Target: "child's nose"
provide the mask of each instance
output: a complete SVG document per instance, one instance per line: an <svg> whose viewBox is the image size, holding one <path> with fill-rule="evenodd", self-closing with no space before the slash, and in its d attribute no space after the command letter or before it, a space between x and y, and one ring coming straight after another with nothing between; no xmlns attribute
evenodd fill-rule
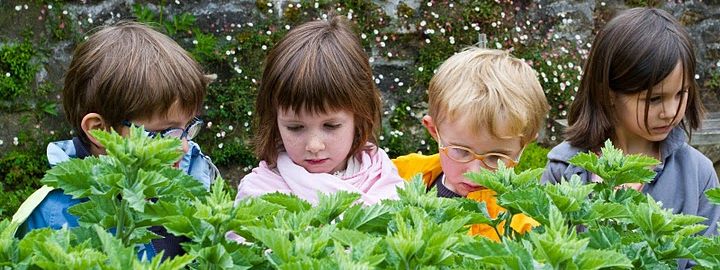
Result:
<svg viewBox="0 0 720 270"><path fill-rule="evenodd" d="M664 105L660 113L660 117L664 119L670 119L674 118L677 112L678 106L680 106L681 105L674 102L670 102L669 104L664 104Z"/></svg>
<svg viewBox="0 0 720 270"><path fill-rule="evenodd" d="M188 138L183 138L181 141L182 145L182 149L184 153L187 153L189 150L189 143L187 139Z"/></svg>
<svg viewBox="0 0 720 270"><path fill-rule="evenodd" d="M314 153L324 150L325 146L322 140L319 136L312 136L309 140L306 145L306 151L308 151Z"/></svg>
<svg viewBox="0 0 720 270"><path fill-rule="evenodd" d="M469 171L476 172L481 170L482 168L491 169L491 168L486 167L480 160L476 159L467 163L468 172Z"/></svg>

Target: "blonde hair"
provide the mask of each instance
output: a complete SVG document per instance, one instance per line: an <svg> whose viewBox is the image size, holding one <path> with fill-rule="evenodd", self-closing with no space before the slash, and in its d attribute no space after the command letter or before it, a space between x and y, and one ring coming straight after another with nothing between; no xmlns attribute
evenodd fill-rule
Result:
<svg viewBox="0 0 720 270"><path fill-rule="evenodd" d="M535 71L526 63L500 50L471 47L449 58L440 66L430 82L428 90L429 100L429 114L434 120L436 126L446 121L455 121L464 116L470 116L467 125L476 132L485 128L494 136L498 138L520 137L523 145L533 140L540 129L549 110L549 106Z"/></svg>

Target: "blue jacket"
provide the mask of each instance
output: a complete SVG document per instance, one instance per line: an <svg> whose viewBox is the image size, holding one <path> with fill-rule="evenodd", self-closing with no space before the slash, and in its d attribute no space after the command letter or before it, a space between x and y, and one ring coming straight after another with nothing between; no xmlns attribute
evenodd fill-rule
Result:
<svg viewBox="0 0 720 270"><path fill-rule="evenodd" d="M661 157L661 164L655 168L656 175L654 180L644 185L641 191L645 194L649 194L666 209L672 209L673 214L679 213L700 216L707 218L703 223L709 227L702 234L708 236L716 235L718 231L717 223L720 219L720 206L709 202L704 192L718 186L718 177L710 160L700 152L686 143L687 137L681 128L676 127L660 145ZM545 183L556 183L563 179L569 179L573 175L579 175L584 184L590 181L590 173L582 168L569 164L569 159L581 152L588 152L588 149L581 149L573 146L566 141L553 148L548 154L548 163L541 179ZM680 260L678 269L685 269L687 260Z"/></svg>
<svg viewBox="0 0 720 270"><path fill-rule="evenodd" d="M64 194L61 189L54 189L47 186L43 186L26 199L13 217L13 221L21 224L16 234L18 237L22 237L33 229L48 227L57 230L64 226L75 227L79 225L76 217L68 213L68 208L84 201L73 198L69 195ZM190 149L182 158L179 167L202 183L208 190L211 183L219 174L218 170L209 158L202 153L198 145L190 141ZM186 241L186 238L176 237L166 232L164 228L160 226L150 228L151 231L165 237L162 239L158 239L139 247L139 257L145 256L149 259L155 256L159 250L165 250L164 258L183 253L179 243ZM50 143L47 148L47 157L51 167L71 158L84 158L91 155L85 145L77 137L69 140Z"/></svg>

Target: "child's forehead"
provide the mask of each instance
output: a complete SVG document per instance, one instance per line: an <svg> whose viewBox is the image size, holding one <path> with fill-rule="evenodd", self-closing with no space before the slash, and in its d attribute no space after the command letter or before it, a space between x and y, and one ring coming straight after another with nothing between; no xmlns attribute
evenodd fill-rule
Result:
<svg viewBox="0 0 720 270"><path fill-rule="evenodd" d="M455 117L448 117L441 123L437 126L441 129L441 135L445 136L445 134L456 137L459 140L464 140L471 141L477 138L509 139L516 138L520 138L523 136L514 131L518 128L509 121L498 116L496 119L483 119L467 114L466 114Z"/></svg>
<svg viewBox="0 0 720 270"><path fill-rule="evenodd" d="M190 122L193 118L197 116L198 112L193 108L184 108L180 103L176 101L166 110L161 110L154 112L148 113L145 115L140 115L127 120L134 121L141 121L149 123L154 123L158 125L173 126L183 126Z"/></svg>

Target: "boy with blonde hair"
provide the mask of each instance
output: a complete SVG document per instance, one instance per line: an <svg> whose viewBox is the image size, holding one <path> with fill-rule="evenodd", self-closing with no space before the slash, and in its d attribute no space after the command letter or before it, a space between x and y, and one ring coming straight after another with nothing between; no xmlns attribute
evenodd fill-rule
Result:
<svg viewBox="0 0 720 270"><path fill-rule="evenodd" d="M198 146L191 141L199 132L203 123L197 116L201 110L207 86L212 79L204 74L199 64L181 47L173 40L145 25L133 22L123 22L116 25L100 28L76 49L65 77L62 101L65 114L77 135L74 139L50 143L47 149L47 155L50 166L75 158L104 155L106 150L90 132L95 129L106 130L113 129L123 135L128 134L131 125L144 126L148 137L173 137L181 140L185 155L177 162L176 166L202 183L207 188L219 174L210 159L202 154ZM78 218L68 213L68 208L83 201L66 194L60 189L43 186L29 197L20 207L12 220L21 224L16 234L20 237L35 229L48 227L54 229L78 226ZM150 227L151 231L163 237L141 247L139 256L151 258L161 250L165 251L163 257L170 257L184 253L180 245L186 239L168 234L163 227Z"/></svg>
<svg viewBox="0 0 720 270"><path fill-rule="evenodd" d="M525 146L536 138L548 111L549 106L535 72L528 64L500 50L477 48L469 48L445 60L431 80L428 90L429 100L429 113L422 118L422 124L439 145L439 153L432 155L410 154L393 160L403 178L408 179L420 173L429 190L436 186L439 197L465 197L486 202L489 214L494 218L504 209L497 205L494 192L465 178L464 173L482 169L495 170L501 160L508 168L516 165ZM525 215L515 215L510 226L519 233L525 233L539 224ZM478 223L471 228L471 234L479 234L495 240L500 238L492 227Z"/></svg>

